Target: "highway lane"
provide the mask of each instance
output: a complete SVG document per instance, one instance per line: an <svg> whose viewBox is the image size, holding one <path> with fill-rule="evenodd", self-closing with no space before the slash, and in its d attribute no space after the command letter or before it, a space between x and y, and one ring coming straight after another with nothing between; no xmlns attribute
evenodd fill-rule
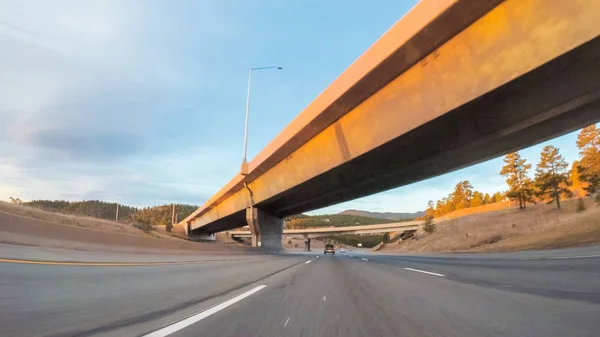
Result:
<svg viewBox="0 0 600 337"><path fill-rule="evenodd" d="M565 336L597 336L600 329L600 258L539 259L468 256L401 256L337 252L336 256L309 254L247 257L243 259L190 265L127 267L40 266L34 265L0 264L0 335L15 336L49 335L54 336L140 336L155 331L187 317L203 318L171 332L171 336ZM242 299L222 308L218 305L252 291Z"/></svg>
<svg viewBox="0 0 600 337"><path fill-rule="evenodd" d="M413 336L597 336L600 328L600 305L591 301L574 300L559 296L546 296L520 290L516 292L509 288L488 287L482 278L482 285L463 281L457 277L440 276L404 269L409 268L422 271L438 270L431 263L421 264L410 261L402 262L402 258L368 255L338 255L321 257L304 266L304 270L291 277L270 284L252 297L177 332L173 336ZM600 294L600 275L585 268L581 275L575 267L570 272L583 277L595 276L595 289L586 289ZM481 277L498 266L469 266L478 273L468 275L473 278ZM588 263L598 267L598 259L588 259ZM562 284L548 282L548 288ZM443 271L454 276L449 267ZM456 275L468 269L457 269ZM488 277L494 278L500 271ZM555 271L561 266L553 266Z"/></svg>
<svg viewBox="0 0 600 337"><path fill-rule="evenodd" d="M39 265L12 263L0 263L0 336L86 336L90 335L121 336L136 335L149 329L162 327L162 319L174 319L190 311L199 310L203 305L226 294L304 261L303 257L253 256L230 261L210 261L179 265L139 266L74 266ZM125 334L116 333L115 328L136 327Z"/></svg>
<svg viewBox="0 0 600 337"><path fill-rule="evenodd" d="M556 258L487 259L479 257L432 257L381 255L372 255L368 258L374 263L378 263L387 268L409 268L442 274L447 279L469 284L531 294L535 294L547 297L560 298L584 301L600 304L600 255L588 258L578 258L574 257Z"/></svg>

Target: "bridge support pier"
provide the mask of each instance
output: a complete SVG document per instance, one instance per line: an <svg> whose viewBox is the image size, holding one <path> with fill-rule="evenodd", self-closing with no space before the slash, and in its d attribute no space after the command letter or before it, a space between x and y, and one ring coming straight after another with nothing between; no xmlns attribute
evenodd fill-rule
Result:
<svg viewBox="0 0 600 337"><path fill-rule="evenodd" d="M305 238L305 250L307 251L311 251L311 246L310 248L311 240L310 238Z"/></svg>
<svg viewBox="0 0 600 337"><path fill-rule="evenodd" d="M269 214L257 208L246 208L246 220L252 234L252 247L262 247L268 249L280 250L282 247L283 219L277 217Z"/></svg>

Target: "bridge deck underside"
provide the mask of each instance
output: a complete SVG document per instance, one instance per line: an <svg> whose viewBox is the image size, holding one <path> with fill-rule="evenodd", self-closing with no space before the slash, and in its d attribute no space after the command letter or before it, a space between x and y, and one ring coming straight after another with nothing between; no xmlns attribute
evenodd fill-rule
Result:
<svg viewBox="0 0 600 337"><path fill-rule="evenodd" d="M600 39L597 38L584 46L538 69L440 117L359 157L261 203L256 206L278 216L287 216L328 206L412 183L475 164L559 136L600 120Z"/></svg>
<svg viewBox="0 0 600 337"><path fill-rule="evenodd" d="M507 1L392 82L316 136L270 170L248 184L254 195L255 206L275 216L283 217L324 207L405 185L465 167L556 137L600 120L600 43L598 24L593 9L600 9L600 4L593 1L565 2L547 2L536 0ZM236 193L191 222L192 228L200 232L215 232L245 226L245 207L251 206L247 190Z"/></svg>
<svg viewBox="0 0 600 337"><path fill-rule="evenodd" d="M465 167L559 136L600 120L600 80L600 37L591 41L567 54L497 89L373 150L260 203L255 206L275 215L283 217L328 206L412 183ZM220 231L245 226L244 212L237 212L215 222L208 231Z"/></svg>

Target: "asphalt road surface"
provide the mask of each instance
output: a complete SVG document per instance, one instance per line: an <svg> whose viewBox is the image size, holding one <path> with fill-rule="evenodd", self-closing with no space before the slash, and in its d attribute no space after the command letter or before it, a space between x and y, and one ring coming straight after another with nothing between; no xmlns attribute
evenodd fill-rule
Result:
<svg viewBox="0 0 600 337"><path fill-rule="evenodd" d="M542 254L528 253L502 255L398 256L349 252L333 255L302 254L242 256L231 259L205 257L181 264L164 261L158 265L144 265L145 260L128 265L100 265L72 262L66 265L0 262L0 336L345 336L600 336L600 252L596 253L560 251Z"/></svg>

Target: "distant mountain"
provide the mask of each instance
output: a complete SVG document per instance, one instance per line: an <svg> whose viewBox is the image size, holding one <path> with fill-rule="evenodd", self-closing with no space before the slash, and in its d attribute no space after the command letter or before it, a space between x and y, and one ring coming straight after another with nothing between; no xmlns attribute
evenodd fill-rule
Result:
<svg viewBox="0 0 600 337"><path fill-rule="evenodd" d="M381 219L392 220L403 220L414 219L424 215L423 211L411 213L405 213L383 212L374 212L355 210L346 210L337 214L344 215L350 215Z"/></svg>

